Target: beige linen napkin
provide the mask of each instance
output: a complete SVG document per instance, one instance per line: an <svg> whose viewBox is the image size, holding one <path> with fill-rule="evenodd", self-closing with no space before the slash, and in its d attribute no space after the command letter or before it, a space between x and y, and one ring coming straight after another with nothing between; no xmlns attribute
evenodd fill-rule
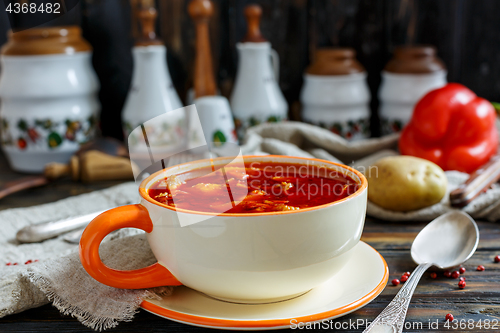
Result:
<svg viewBox="0 0 500 333"><path fill-rule="evenodd" d="M101 284L88 275L81 265L77 251L77 245L67 243L60 237L40 243L28 244L19 244L15 239L16 232L22 227L46 221L80 215L134 202L138 202L138 192L136 183L127 183L104 190L69 198L53 203L26 208L11 209L0 212L0 317L19 312L51 302L64 314L71 315L92 329L101 330L116 326L121 321L131 321L143 299L169 293L171 288L156 288L152 290L126 290L109 287ZM121 229L107 237L100 248L101 257L108 266L119 269L134 269L143 267L156 262L143 232L136 229ZM39 260L29 264L24 264L29 260Z"/></svg>
<svg viewBox="0 0 500 333"><path fill-rule="evenodd" d="M313 157L347 164L361 171L368 170L368 167L381 157L398 154L395 149L400 135L394 134L386 137L369 139L360 141L350 142L335 134L325 129L303 123L290 121L277 124L264 124L248 129L245 145L241 146L243 154L251 154L256 152L260 154L267 154L286 155L304 157ZM468 179L468 174L449 170L446 174L449 184L446 195L440 203L420 210L405 213L388 211L368 201L367 214L380 219L395 221L429 221L453 209L449 203L449 192L455 189ZM494 221L500 220L500 187L496 186L482 194L462 210L474 217ZM496 126L500 128L500 124L498 121Z"/></svg>

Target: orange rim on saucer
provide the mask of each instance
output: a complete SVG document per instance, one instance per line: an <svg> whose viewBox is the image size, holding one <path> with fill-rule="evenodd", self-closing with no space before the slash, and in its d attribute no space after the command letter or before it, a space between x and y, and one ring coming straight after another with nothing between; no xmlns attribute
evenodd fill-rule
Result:
<svg viewBox="0 0 500 333"><path fill-rule="evenodd" d="M256 320L240 320L226 319L198 316L170 310L152 303L146 300L143 301L140 306L144 309L157 315L182 323L205 327L220 328L239 328L243 329L274 328L284 328L289 327L292 319L294 319L298 322L308 323L331 319L350 313L364 306L369 303L379 295L384 289L388 281L389 273L388 265L382 255L372 247L365 243L365 244L379 255L384 267L384 273L380 281L375 288L360 298L349 304L327 311L310 315L298 317L274 319Z"/></svg>

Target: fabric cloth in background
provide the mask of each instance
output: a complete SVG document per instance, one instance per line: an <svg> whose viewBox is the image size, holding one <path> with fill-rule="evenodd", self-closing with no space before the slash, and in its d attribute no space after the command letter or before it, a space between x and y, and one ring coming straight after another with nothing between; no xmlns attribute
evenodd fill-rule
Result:
<svg viewBox="0 0 500 333"><path fill-rule="evenodd" d="M397 142L399 138L399 134L353 142L350 142L327 130L316 126L298 122L285 122L277 124L264 124L248 129L246 144L242 148L243 154L250 154L254 153L284 155L319 158L349 165L362 172L369 170L369 166L384 156L396 155ZM446 195L440 203L420 210L405 213L386 210L368 201L367 214L376 218L393 221L429 221L453 209L449 203L449 193L466 181L469 175L464 173L449 170L446 174L449 184ZM500 187L497 186L482 194L462 210L475 218L496 221L500 220ZM496 126L500 128L500 124L498 121Z"/></svg>

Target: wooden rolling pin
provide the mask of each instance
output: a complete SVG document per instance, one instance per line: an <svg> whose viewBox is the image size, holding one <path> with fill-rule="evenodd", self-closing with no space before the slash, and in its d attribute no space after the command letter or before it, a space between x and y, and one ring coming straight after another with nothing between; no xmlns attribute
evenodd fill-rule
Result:
<svg viewBox="0 0 500 333"><path fill-rule="evenodd" d="M189 3L188 12L196 26L196 50L194 74L193 79L194 83L195 99L204 96L213 96L217 94L217 88L214 75L209 35L209 28L208 24L211 16L213 15L213 6L210 0L193 0Z"/></svg>
<svg viewBox="0 0 500 333"><path fill-rule="evenodd" d="M500 155L496 155L491 158L489 162L471 174L468 180L458 188L450 193L450 202L453 207L463 207L467 205L484 191L486 190L500 179Z"/></svg>
<svg viewBox="0 0 500 333"><path fill-rule="evenodd" d="M45 169L44 176L50 180L58 179L70 175L73 180L88 183L105 180L112 180L133 179L133 175L131 165L129 158L117 156L112 156L96 150L90 150L78 156L72 156L69 164L51 163L46 165Z"/></svg>

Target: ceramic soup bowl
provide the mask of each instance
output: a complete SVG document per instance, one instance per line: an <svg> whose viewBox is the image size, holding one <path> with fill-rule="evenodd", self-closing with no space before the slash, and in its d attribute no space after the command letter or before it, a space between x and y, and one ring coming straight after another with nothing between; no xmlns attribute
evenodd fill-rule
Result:
<svg viewBox="0 0 500 333"><path fill-rule="evenodd" d="M361 236L365 218L367 199L367 181L361 173L347 166L322 160L283 156L243 156L245 163L258 162L315 167L346 175L359 185L354 193L340 200L318 206L292 211L253 213L206 213L174 208L156 201L148 195L148 190L165 176L176 175L202 168L210 167L212 160L202 160L174 166L153 174L144 180L140 186L141 203L114 208L102 214L92 221L83 233L80 245L80 257L84 267L90 275L103 284L119 288L135 289L169 285L184 285L215 298L240 303L266 303L290 298L303 294L331 278L346 264ZM158 262L146 268L130 271L114 270L104 265L99 257L98 248L103 238L112 231L128 227L134 227L146 231L149 244ZM202 221L182 227L178 220L191 217ZM212 159L214 166L220 167L231 161L226 158Z"/></svg>

